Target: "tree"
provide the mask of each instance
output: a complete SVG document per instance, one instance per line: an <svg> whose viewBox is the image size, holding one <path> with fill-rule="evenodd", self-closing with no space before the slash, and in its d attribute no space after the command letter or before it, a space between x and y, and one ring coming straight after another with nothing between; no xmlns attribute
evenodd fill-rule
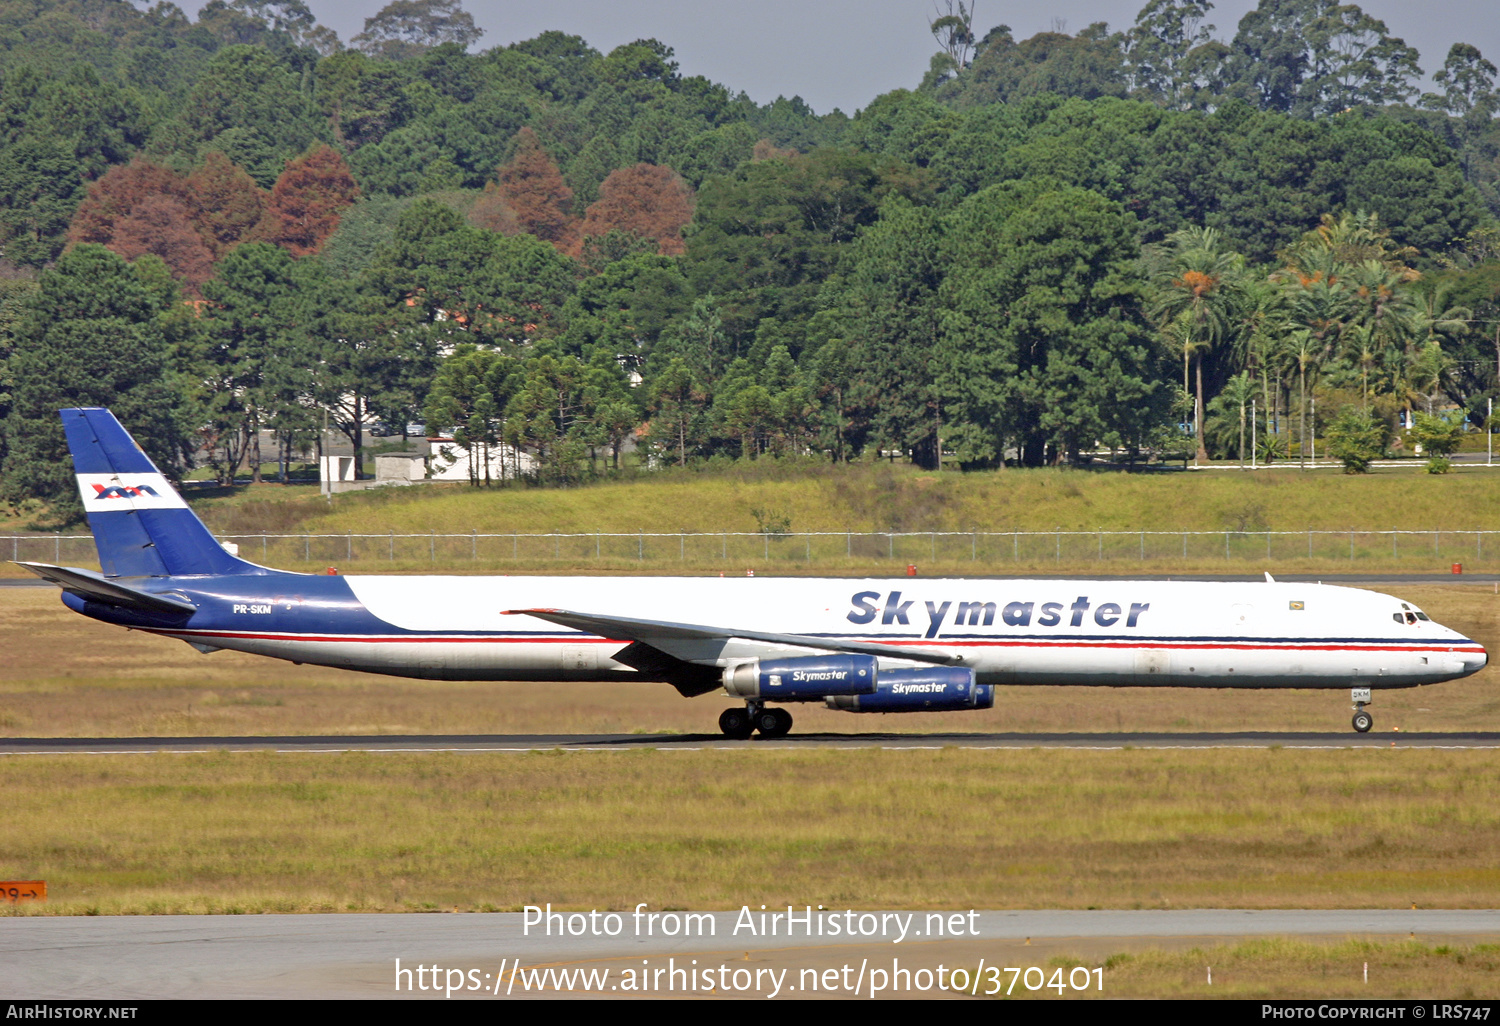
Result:
<svg viewBox="0 0 1500 1026"><path fill-rule="evenodd" d="M1264 109L1309 119L1322 114L1335 114L1356 106L1401 102L1416 93L1409 80L1420 75L1416 51L1390 34L1384 23L1367 15L1357 4L1341 4L1334 0L1263 0L1240 21L1227 61L1228 90Z"/></svg>
<svg viewBox="0 0 1500 1026"><path fill-rule="evenodd" d="M851 246L849 274L824 295L824 303L847 312L841 329L852 342L838 383L857 413L862 435L866 430L878 449L894 453L912 451L916 462L931 469L939 465L940 402L964 411L967 396L939 395L938 381L946 363L936 352L942 327L939 291L944 279L943 230L935 211L893 199L882 208L882 217ZM974 422L975 416L950 415L948 446L958 451L960 460L977 463L994 460L998 455L992 438L973 438L960 426ZM956 374L979 371L967 366Z"/></svg>
<svg viewBox="0 0 1500 1026"><path fill-rule="evenodd" d="M352 45L372 56L393 60L411 58L440 45L451 44L465 50L485 33L475 25L472 16L462 9L459 0L394 0L371 17L365 19L363 31L351 39Z"/></svg>
<svg viewBox="0 0 1500 1026"><path fill-rule="evenodd" d="M450 425L454 427L454 444L468 450L470 485L491 485L492 448L500 444L504 426L504 413L518 383L515 378L520 361L493 351L463 343L440 364L423 408L426 423L430 425Z"/></svg>
<svg viewBox="0 0 1500 1026"><path fill-rule="evenodd" d="M939 359L950 425L961 417L989 436L997 452L1014 443L1027 466L1076 458L1085 447L1137 445L1164 417L1167 397L1140 312L1146 286L1137 264L1136 221L1118 205L1095 193L1076 188L1050 189L1044 182L993 187L964 202L948 226L945 258L951 268L942 287L943 346Z"/></svg>
<svg viewBox="0 0 1500 1026"><path fill-rule="evenodd" d="M117 224L109 248L131 262L148 252L161 258L170 269L174 277L194 292L210 277L212 270L212 255L195 229L186 207L174 197L156 193L133 208L129 216Z"/></svg>
<svg viewBox="0 0 1500 1026"><path fill-rule="evenodd" d="M259 430L274 417L283 394L272 385L280 376L278 366L288 364L306 374L310 365L302 324L302 288L296 263L286 250L260 241L237 246L220 264L217 275L201 289L208 304L203 322L209 339L206 356L210 421L214 434L208 449L217 453L214 462L220 481L231 484L246 455L250 456L253 481L260 481Z"/></svg>
<svg viewBox="0 0 1500 1026"><path fill-rule="evenodd" d="M697 294L718 296L726 333L741 345L768 316L789 324L803 322L815 312L819 288L838 265L845 247L878 218L882 203L890 196L926 197L928 180L895 160L846 150L820 149L806 155L743 164L733 175L706 181L698 196L685 264Z"/></svg>
<svg viewBox="0 0 1500 1026"><path fill-rule="evenodd" d="M1222 391L1207 407L1208 421L1205 432L1215 440L1215 450L1221 453L1229 449L1237 438L1238 463L1243 467L1246 458L1247 428L1247 416L1255 391L1255 385L1248 372L1242 372L1229 379Z"/></svg>
<svg viewBox="0 0 1500 1026"><path fill-rule="evenodd" d="M1205 397L1203 391L1203 358L1226 338L1233 309L1239 295L1243 273L1243 258L1223 247L1221 234L1210 228L1190 228L1174 233L1167 239L1171 249L1170 266L1158 275L1152 311L1161 326L1177 321L1181 329L1178 339L1183 356L1183 390L1193 392L1195 399L1194 419L1198 461L1208 460L1203 431ZM1189 384L1189 366L1190 358L1196 373L1196 390Z"/></svg>
<svg viewBox="0 0 1500 1026"><path fill-rule="evenodd" d="M1012 40L1009 28L1002 25L984 37L971 69L953 88L961 88L960 99L965 108L998 101L1008 103L1028 97L1052 94L1089 100L1106 96L1125 97L1127 74L1122 50L1123 36L1109 33L1106 23L1093 23L1074 37L1062 32L1044 32L1017 43Z"/></svg>
<svg viewBox="0 0 1500 1026"><path fill-rule="evenodd" d="M1424 454L1434 457L1446 457L1457 451L1461 444L1464 431L1463 419L1424 413L1416 413L1411 434L1421 446Z"/></svg>
<svg viewBox="0 0 1500 1026"><path fill-rule="evenodd" d="M591 466L593 459L593 446L605 444L611 452L613 469L619 471L621 450L640 424L641 414L620 361L605 350L598 349L587 363L584 374L585 408L590 411L590 420L585 430L591 449Z"/></svg>
<svg viewBox="0 0 1500 1026"><path fill-rule="evenodd" d="M678 466L686 465L689 439L694 433L695 423L702 409L706 397L685 360L679 357L673 359L651 382L648 398L652 419L650 425L652 435L657 444L668 450L676 448Z"/></svg>
<svg viewBox="0 0 1500 1026"><path fill-rule="evenodd" d="M0 246L6 258L19 264L41 267L54 260L64 247L69 221L84 193L84 185L74 152L57 140L27 138L12 145L0 147Z"/></svg>
<svg viewBox="0 0 1500 1026"><path fill-rule="evenodd" d="M191 195L185 182L174 171L144 157L138 157L127 164L112 168L89 186L87 194L73 216L68 235L70 244L93 243L108 245L112 242L118 224L126 219L137 206L152 196L169 196L187 204Z"/></svg>
<svg viewBox="0 0 1500 1026"><path fill-rule="evenodd" d="M521 230L562 248L568 244L572 228L572 219L568 209L573 196L559 170L533 130L527 126L517 133L515 154L498 171L498 194L512 213Z"/></svg>
<svg viewBox="0 0 1500 1026"><path fill-rule="evenodd" d="M359 192L347 165L337 151L324 144L319 144L302 157L289 161L273 188L264 214L254 233L256 239L282 246L296 258L317 252L337 228L342 212L357 200Z"/></svg>
<svg viewBox="0 0 1500 1026"><path fill-rule="evenodd" d="M574 478L586 444L587 431L591 417L583 364L575 358L559 354L552 344L538 343L534 355L527 359L518 375L518 385L505 410L505 440L519 449L533 452L540 477L551 476L556 482L565 484Z"/></svg>
<svg viewBox="0 0 1500 1026"><path fill-rule="evenodd" d="M92 184L75 213L68 233L71 243L103 243L131 261L144 252L154 252L166 261L178 279L196 288L208 277L213 262L248 235L261 218L266 197L248 174L217 151L211 151L197 170L185 177L142 156L111 169Z"/></svg>
<svg viewBox="0 0 1500 1026"><path fill-rule="evenodd" d="M1352 405L1343 407L1327 431L1329 452L1343 464L1346 474L1367 474L1371 462L1384 454L1387 442L1387 426L1370 411Z"/></svg>
<svg viewBox="0 0 1500 1026"><path fill-rule="evenodd" d="M398 219L390 246L381 253L370 270L373 286L384 294L389 305L413 309L427 323L459 340L488 344L522 344L551 333L576 285L574 264L552 246L526 234L509 238L467 225L456 212L429 198L412 203Z"/></svg>
<svg viewBox="0 0 1500 1026"><path fill-rule="evenodd" d="M677 256L686 252L681 233L693 216L694 196L692 188L669 168L639 163L633 167L614 171L604 180L599 200L590 206L576 231L580 251L589 239L602 239L614 230L652 241L661 255Z"/></svg>
<svg viewBox="0 0 1500 1026"><path fill-rule="evenodd" d="M1201 98L1209 86L1205 73L1218 56L1211 37L1216 27L1202 23L1214 5L1208 0L1149 0L1137 15L1134 26L1126 36L1126 58L1135 92L1171 110L1186 110L1201 106Z"/></svg>
<svg viewBox="0 0 1500 1026"><path fill-rule="evenodd" d="M374 273L350 281L324 276L319 261L298 261L297 268L301 284L299 337L305 337L306 358L313 372L307 390L312 402L327 416L328 422L348 438L355 454L357 466L362 465L365 425L376 416L401 425L417 416L430 389L439 353L456 341L440 324L422 324L421 310L398 299L394 303Z"/></svg>
<svg viewBox="0 0 1500 1026"><path fill-rule="evenodd" d="M66 521L82 514L58 410L66 406L103 406L111 408L166 475L179 478L191 465L190 412L183 388L182 368L173 365L161 318L177 303L169 282L152 276L144 266L153 261L146 257L135 268L102 246L84 243L62 255L55 266L41 274L37 290L18 322L8 368L16 383L5 425L4 495L12 502L39 498L51 504L55 520Z"/></svg>
<svg viewBox="0 0 1500 1026"><path fill-rule="evenodd" d="M669 324L690 313L695 299L678 261L653 254L636 253L605 265L599 272L579 280L576 294L569 300L563 316L568 328L562 340L571 352L586 356L599 349L638 372L648 361Z"/></svg>
<svg viewBox="0 0 1500 1026"><path fill-rule="evenodd" d="M1497 67L1484 57L1479 49L1468 43L1455 43L1451 48L1442 68L1431 77L1443 90L1441 94L1431 93L1422 95L1420 102L1423 107L1443 112L1453 121L1466 177L1473 181L1482 139L1491 128L1495 114L1500 110L1500 93L1495 86Z"/></svg>
<svg viewBox="0 0 1500 1026"><path fill-rule="evenodd" d="M936 12L938 16L929 25L930 31L940 48L939 54L934 57L929 77L932 81L923 85L937 84L960 73L969 67L971 54L976 42L973 27L974 4L967 7L960 1L947 0L946 9L938 8Z"/></svg>
<svg viewBox="0 0 1500 1026"><path fill-rule="evenodd" d="M194 220L213 258L217 259L248 236L264 216L268 196L243 169L234 164L221 152L212 149L204 157L202 164L189 175L186 181L186 188L193 205L192 209Z"/></svg>
<svg viewBox="0 0 1500 1026"><path fill-rule="evenodd" d="M195 148L201 153L215 148L244 169L263 187L272 186L288 160L305 151L327 131L316 115L302 81L302 72L284 63L262 46L229 46L216 53L186 99L172 131L179 146Z"/></svg>

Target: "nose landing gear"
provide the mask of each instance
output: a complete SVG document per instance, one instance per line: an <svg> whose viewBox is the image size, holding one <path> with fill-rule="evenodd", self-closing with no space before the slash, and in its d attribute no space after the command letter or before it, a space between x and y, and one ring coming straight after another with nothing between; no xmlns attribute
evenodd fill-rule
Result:
<svg viewBox="0 0 1500 1026"><path fill-rule="evenodd" d="M1356 710L1352 720L1353 729L1360 733L1367 733L1373 728L1373 719L1369 713L1365 711L1365 707L1370 703L1372 697L1370 688L1352 688L1350 694Z"/></svg>
<svg viewBox="0 0 1500 1026"><path fill-rule="evenodd" d="M793 725L793 718L786 710L778 708L767 708L757 702L748 702L745 709L732 708L724 711L719 718L720 729L729 739L746 740L757 730L763 738L772 739L787 736Z"/></svg>

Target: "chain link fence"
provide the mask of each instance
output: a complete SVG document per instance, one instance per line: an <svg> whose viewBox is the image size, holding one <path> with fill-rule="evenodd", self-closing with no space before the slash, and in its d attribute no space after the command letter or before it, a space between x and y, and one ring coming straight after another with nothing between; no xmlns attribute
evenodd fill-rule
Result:
<svg viewBox="0 0 1500 1026"><path fill-rule="evenodd" d="M1500 551L1500 531L1395 530L1381 531L1322 531L1169 531L702 533L480 534L245 534L224 536L244 558L268 565L323 563L332 565L506 563L639 563L737 566L741 564L872 562L1038 566L1089 563L1189 563L1197 565L1225 562L1346 564L1479 565ZM91 535L26 534L0 536L0 552L12 560L98 566Z"/></svg>

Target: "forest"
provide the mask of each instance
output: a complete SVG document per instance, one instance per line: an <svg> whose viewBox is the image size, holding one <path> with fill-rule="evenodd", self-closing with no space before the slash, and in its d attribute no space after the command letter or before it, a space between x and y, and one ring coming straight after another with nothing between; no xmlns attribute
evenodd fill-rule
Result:
<svg viewBox="0 0 1500 1026"><path fill-rule="evenodd" d="M490 49L458 0L395 0L345 43L296 0L213 0L192 19L176 6L108 0L12 0L0 8L0 500L72 509L59 406L111 406L167 473L182 475L205 460L219 481L261 476L332 429L362 450L374 422L452 427L458 447L506 450L535 482L569 484L635 467L693 465L712 458L903 459L931 469L974 470L1112 460L1294 458L1325 436L1352 469L1415 440L1439 458L1465 424L1481 430L1500 383L1500 103L1496 67L1469 43L1455 43L1436 69L1357 5L1321 0L1265 0L1220 39L1207 0L1148 0L1131 26L1013 37L1008 26L975 26L972 7L948 1L930 22L934 52L928 75L853 112L817 113L797 96L760 105L730 86L680 74L671 45L645 38L604 53L561 31Z"/></svg>

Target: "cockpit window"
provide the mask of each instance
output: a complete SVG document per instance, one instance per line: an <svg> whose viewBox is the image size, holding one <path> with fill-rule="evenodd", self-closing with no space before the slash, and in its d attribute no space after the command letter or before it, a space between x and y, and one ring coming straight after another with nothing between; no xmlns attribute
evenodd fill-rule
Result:
<svg viewBox="0 0 1500 1026"><path fill-rule="evenodd" d="M1392 618L1395 622L1399 624L1403 624L1404 620L1402 614L1398 613L1392 614Z"/></svg>
<svg viewBox="0 0 1500 1026"><path fill-rule="evenodd" d="M1416 611L1415 615L1418 619L1422 621L1426 621L1430 622L1430 618L1424 613L1420 611Z"/></svg>
<svg viewBox="0 0 1500 1026"><path fill-rule="evenodd" d="M1407 623L1413 625L1417 622L1416 615L1411 612L1407 612L1405 615Z"/></svg>

